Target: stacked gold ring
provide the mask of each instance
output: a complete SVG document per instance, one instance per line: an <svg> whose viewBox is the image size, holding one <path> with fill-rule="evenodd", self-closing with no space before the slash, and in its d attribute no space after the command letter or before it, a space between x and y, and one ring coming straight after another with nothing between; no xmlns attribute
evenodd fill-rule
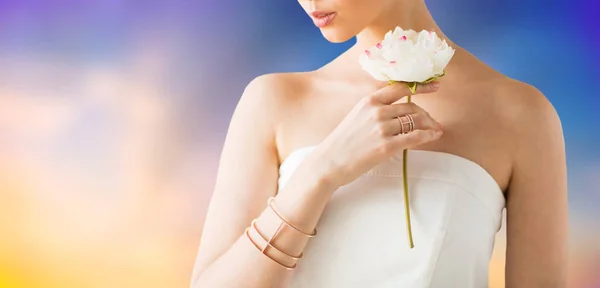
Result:
<svg viewBox="0 0 600 288"><path fill-rule="evenodd" d="M409 114L405 114L405 115L396 117L399 121L401 129L400 132L400 134L406 134L414 131L415 127L414 123L414 118ZM408 122L404 122L402 117L404 117L408 118ZM408 125L408 130L406 131L405 132L404 128L407 123Z"/></svg>

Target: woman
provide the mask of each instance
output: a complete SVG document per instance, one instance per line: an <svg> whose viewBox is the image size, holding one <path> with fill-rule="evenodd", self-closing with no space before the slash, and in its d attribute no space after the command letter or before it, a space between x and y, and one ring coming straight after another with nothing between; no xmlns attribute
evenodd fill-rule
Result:
<svg viewBox="0 0 600 288"><path fill-rule="evenodd" d="M222 153L215 190L208 210L191 287L486 287L489 262L496 232L500 229L502 209L507 208L506 287L565 287L566 278L567 198L564 142L559 119L552 105L536 88L501 75L449 40L435 23L422 0L324 0L299 1L327 40L340 43L356 36L357 44L317 71L265 75L258 77L247 86L232 118ZM407 29L434 31L457 50L440 82L420 86L408 105L405 97L411 93L403 84L388 85L374 80L358 64L358 55L382 39L384 34L397 26ZM404 216L402 190L402 149L408 149L408 177L415 248L409 248ZM412 120L415 127L402 125Z"/></svg>

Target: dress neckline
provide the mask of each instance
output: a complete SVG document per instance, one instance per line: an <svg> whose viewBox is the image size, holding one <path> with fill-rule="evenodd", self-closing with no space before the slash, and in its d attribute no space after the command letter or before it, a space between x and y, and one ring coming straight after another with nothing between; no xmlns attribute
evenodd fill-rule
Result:
<svg viewBox="0 0 600 288"><path fill-rule="evenodd" d="M415 150L409 149L407 153L418 155L427 155L433 157L441 157L457 163L463 163L459 165L467 165L473 171L478 171L486 180L492 184L496 191L504 199L505 197L501 187L492 175L483 167L479 164L471 160L461 156L447 152L426 150ZM281 163L279 168L279 172L287 170L289 165L291 165L292 159L305 155L317 147L317 145L311 145L293 149ZM402 152L393 156L392 157L402 162Z"/></svg>

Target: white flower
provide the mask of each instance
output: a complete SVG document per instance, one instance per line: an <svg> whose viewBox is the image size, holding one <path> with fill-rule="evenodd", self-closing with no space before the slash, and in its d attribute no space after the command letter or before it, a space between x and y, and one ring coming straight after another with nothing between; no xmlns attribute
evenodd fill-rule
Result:
<svg viewBox="0 0 600 288"><path fill-rule="evenodd" d="M418 33L412 29L404 30L397 26L394 30L386 33L384 39L376 45L370 48L360 55L359 61L365 71L372 75L376 80L387 81L392 80L397 81L422 83L434 77L440 76L444 74L444 70L450 60L454 54L455 50L447 44L445 40L440 39L434 32L424 30Z"/></svg>

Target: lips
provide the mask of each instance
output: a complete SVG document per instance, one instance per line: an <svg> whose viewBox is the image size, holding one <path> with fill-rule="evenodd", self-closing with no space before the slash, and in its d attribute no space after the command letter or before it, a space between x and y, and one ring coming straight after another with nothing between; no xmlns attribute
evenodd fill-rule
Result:
<svg viewBox="0 0 600 288"><path fill-rule="evenodd" d="M331 23L331 22L335 16L335 12L314 11L310 13L311 18L312 18L314 23L317 27L322 28L326 26Z"/></svg>

